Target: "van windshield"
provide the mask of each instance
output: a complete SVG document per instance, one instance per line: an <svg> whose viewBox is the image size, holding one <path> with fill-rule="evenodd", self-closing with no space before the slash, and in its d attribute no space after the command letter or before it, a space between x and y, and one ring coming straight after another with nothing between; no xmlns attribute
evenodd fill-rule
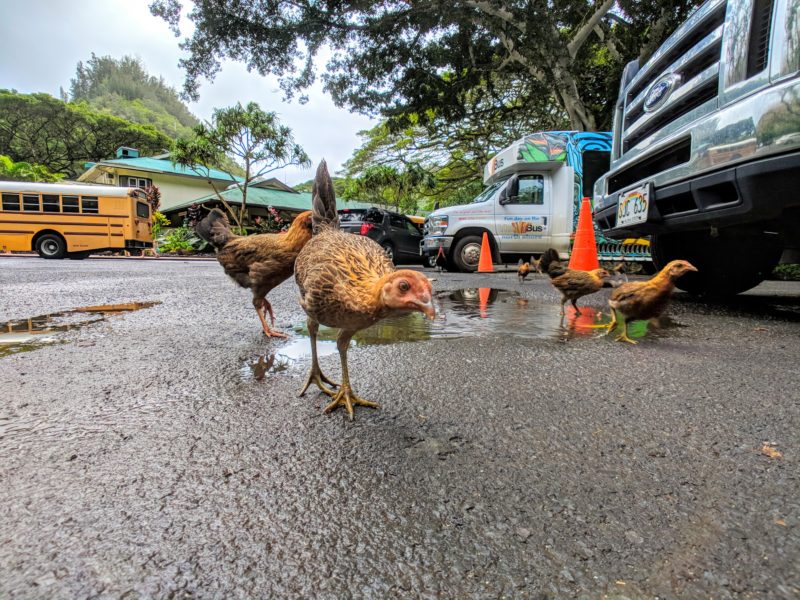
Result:
<svg viewBox="0 0 800 600"><path fill-rule="evenodd" d="M504 185L506 180L502 180L497 182L489 187L476 197L471 203L480 203L490 199L496 190L503 185Z"/></svg>

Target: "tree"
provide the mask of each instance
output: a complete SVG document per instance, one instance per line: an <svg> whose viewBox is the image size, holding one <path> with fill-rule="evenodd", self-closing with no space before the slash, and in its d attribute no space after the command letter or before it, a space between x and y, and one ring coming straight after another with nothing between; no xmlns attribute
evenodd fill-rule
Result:
<svg viewBox="0 0 800 600"><path fill-rule="evenodd" d="M174 138L192 133L190 128L200 123L180 99L176 91L162 79L149 75L140 59L127 56L117 59L107 56L98 57L93 52L89 61L78 63L75 76L71 81L69 97L73 102L84 101L95 111L113 115L133 122L151 126Z"/></svg>
<svg viewBox="0 0 800 600"><path fill-rule="evenodd" d="M214 110L211 121L194 127L192 138L177 140L172 157L173 161L207 176L209 168L216 167L225 170L242 193L242 203L238 218L209 178L209 182L240 227L246 220L248 186L255 180L274 170L291 165L307 166L311 162L303 149L295 143L290 128L281 125L275 113L263 111L257 103L252 102L243 107L239 102L233 107ZM231 157L244 170L243 181L239 181L230 170L226 169L224 162L226 156Z"/></svg>
<svg viewBox="0 0 800 600"><path fill-rule="evenodd" d="M58 182L62 177L62 175L52 173L45 166L23 162L14 162L9 156L0 155L0 180L23 181L46 182Z"/></svg>
<svg viewBox="0 0 800 600"><path fill-rule="evenodd" d="M420 198L425 192L433 189L435 181L432 175L419 165L410 165L402 170L387 165L377 165L366 168L361 176L349 180L343 195L343 199L363 199L392 207L399 212L410 213L415 213L418 208Z"/></svg>
<svg viewBox="0 0 800 600"><path fill-rule="evenodd" d="M566 114L572 129L587 130L610 127L611 107L625 62L661 41L700 0L668 0L656 3L639 0L447 0L409 0L402 2L287 0L223 0L196 3L188 16L195 24L194 33L181 44L190 56L181 62L187 74L184 93L196 99L201 77L214 78L223 59L240 60L259 73L278 75L287 97L306 89L315 81L315 58L324 46L333 51L321 77L336 103L361 112L399 118L413 114L424 120L432 113L452 124L465 117L465 104L474 105L479 98L491 106L507 88L508 82L529 82L523 104L538 103L542 95ZM168 21L177 35L182 8L179 0L154 0L150 11ZM622 24L620 14L629 20Z"/></svg>
<svg viewBox="0 0 800 600"><path fill-rule="evenodd" d="M171 146L172 140L151 127L138 125L112 116L94 112L84 103L65 103L47 94L21 94L7 90L0 90L0 153L8 156L14 161L22 161L42 165L52 172L74 178L84 171L84 162L95 162L112 157L119 146L135 147L144 153L157 153Z"/></svg>

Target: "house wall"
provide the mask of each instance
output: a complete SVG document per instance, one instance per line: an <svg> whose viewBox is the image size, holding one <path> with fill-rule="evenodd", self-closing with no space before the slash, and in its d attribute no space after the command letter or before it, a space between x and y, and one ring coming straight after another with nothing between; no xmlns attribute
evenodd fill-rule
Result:
<svg viewBox="0 0 800 600"><path fill-rule="evenodd" d="M167 210L171 207L189 201L206 196L214 192L213 188L204 179L177 176L173 175L147 172L138 170L121 168L114 168L114 185L118 184L120 176L132 176L151 179L154 185L158 187L161 193L161 211ZM108 183L98 172L92 180L100 183ZM222 191L228 184L219 182L218 186ZM104 170L112 170L105 166Z"/></svg>

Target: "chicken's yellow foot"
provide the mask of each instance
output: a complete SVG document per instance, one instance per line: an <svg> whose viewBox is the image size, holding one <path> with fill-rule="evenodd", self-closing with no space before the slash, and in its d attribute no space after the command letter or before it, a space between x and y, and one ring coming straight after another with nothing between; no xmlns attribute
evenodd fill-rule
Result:
<svg viewBox="0 0 800 600"><path fill-rule="evenodd" d="M303 396L312 383L313 383L324 393L329 396L334 397L335 392L325 386L324 383L326 383L333 387L337 387L339 385L326 377L317 364L314 364L311 369L304 385L304 386L297 396Z"/></svg>
<svg viewBox="0 0 800 600"><path fill-rule="evenodd" d="M623 321L623 331L621 335L616 338L616 341L622 341L630 343L634 345L638 343L629 337L627 333L627 321Z"/></svg>
<svg viewBox="0 0 800 600"><path fill-rule="evenodd" d="M345 406L349 417L352 422L354 416L354 405L372 408L379 408L378 404L374 402L364 400L356 396L348 385L344 385L333 397L333 401L325 407L324 412L328 413L341 406Z"/></svg>

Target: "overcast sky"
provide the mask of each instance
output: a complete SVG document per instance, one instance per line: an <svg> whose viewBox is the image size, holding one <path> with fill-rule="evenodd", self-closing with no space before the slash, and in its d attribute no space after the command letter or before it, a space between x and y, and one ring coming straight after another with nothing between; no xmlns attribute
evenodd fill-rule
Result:
<svg viewBox="0 0 800 600"><path fill-rule="evenodd" d="M67 90L78 61L87 61L92 53L118 58L126 54L139 57L151 74L162 77L180 91L184 77L177 63L182 54L178 47L179 39L174 37L164 21L149 14L149 0L0 0L0 86L25 93L46 92L58 97L59 86ZM228 63L212 83L204 82L200 89L200 101L189 104L190 110L201 119L209 118L214 108L255 101L264 109L277 112L281 121L292 129L296 140L310 156L314 166L305 170L291 167L272 174L291 185L311 179L317 163L325 157L332 172L338 170L359 144L358 131L370 128L376 121L335 107L330 97L324 94L319 84L308 91L309 101L303 105L296 101L284 103L276 80L249 73L240 63ZM187 33L187 27L182 25L182 37Z"/></svg>

